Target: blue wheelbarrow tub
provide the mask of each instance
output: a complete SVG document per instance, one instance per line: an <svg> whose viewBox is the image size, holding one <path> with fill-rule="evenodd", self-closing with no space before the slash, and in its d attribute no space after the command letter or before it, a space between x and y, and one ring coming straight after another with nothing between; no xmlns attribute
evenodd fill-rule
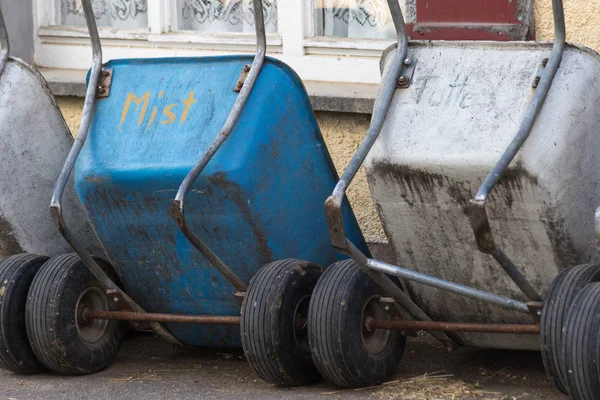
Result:
<svg viewBox="0 0 600 400"><path fill-rule="evenodd" d="M128 294L149 312L203 315L239 315L239 304L234 296L235 290L184 237L169 213L169 207L181 182L221 128L237 96L233 89L244 66L253 60L248 56L119 60L106 64L113 72L110 96L98 101L89 136L76 165L75 182L81 202ZM274 260L292 258L312 261L326 267L340 258L331 245L324 211L324 201L331 192L338 178L320 132L305 90L298 76L286 64L268 58L234 130L192 188L185 208L191 226L243 281L248 282L262 266ZM195 346L239 346L239 327L164 324L183 344ZM350 207L346 203L345 216L349 227L348 236L366 251L366 245Z"/></svg>

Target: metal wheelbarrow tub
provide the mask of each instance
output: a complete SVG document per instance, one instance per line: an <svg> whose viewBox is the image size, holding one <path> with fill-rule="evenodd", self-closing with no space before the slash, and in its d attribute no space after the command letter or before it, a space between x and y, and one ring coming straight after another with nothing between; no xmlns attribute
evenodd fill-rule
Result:
<svg viewBox="0 0 600 400"><path fill-rule="evenodd" d="M89 134L76 165L75 180L80 199L121 280L126 293L147 311L155 313L226 316L240 314L235 288L186 240L168 211L180 183L219 131L238 95L235 91L240 74L253 59L247 56L228 57L121 60L108 62L103 69L112 71L109 95L98 99ZM327 266L340 257L331 246L322 203L337 182L337 175L322 138L304 87L296 74L283 63L268 57L229 140L223 145L192 187L186 209L189 223L242 281L247 283L262 266L274 260L296 258ZM165 327L183 344L195 346L239 346L239 327L164 323ZM366 252L366 245L347 202L343 211L352 236Z"/></svg>
<svg viewBox="0 0 600 400"><path fill-rule="evenodd" d="M425 274L511 298L528 301L517 286L499 267L492 256L480 252L466 211L479 186L510 143L530 101L550 51L550 45L531 43L489 43L431 42L411 44L411 58L417 62L411 87L396 93L379 137L366 160L367 179L386 233L401 265ZM590 49L569 45L565 50L561 64L546 100L528 139L490 197L487 210L496 242L517 265L536 291L545 294L554 277L564 267L589 262L596 255L593 212L600 202L598 179L600 154L600 56ZM412 298L432 319L458 322L521 324L530 322L531 316L409 281L406 285ZM537 336L482 333L459 333L465 345L494 348L540 350Z"/></svg>
<svg viewBox="0 0 600 400"><path fill-rule="evenodd" d="M4 71L0 73L0 162L0 259L24 252L52 256L69 251L70 245L56 234L56 227L47 210L47 203L52 194L54 183L73 142L73 137L43 77L35 68L23 61L15 58L7 58ZM100 256L103 252L78 200L71 179L67 188L65 199L69 207L73 210L68 219L74 230L92 254Z"/></svg>

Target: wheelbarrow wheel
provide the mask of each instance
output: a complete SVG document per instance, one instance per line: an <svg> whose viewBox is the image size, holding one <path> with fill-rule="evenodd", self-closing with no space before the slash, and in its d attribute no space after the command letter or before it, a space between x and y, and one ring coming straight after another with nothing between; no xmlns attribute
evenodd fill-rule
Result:
<svg viewBox="0 0 600 400"><path fill-rule="evenodd" d="M99 372L111 364L124 336L124 330L118 321L98 320L85 320L82 311L86 308L102 311L110 311L114 308L109 301L102 286L89 271L78 255L73 253L54 257L44 264L34 279L29 292L26 307L26 323L28 336L34 352L43 365L56 372L69 375L81 375ZM107 271L110 267L105 262L100 263Z"/></svg>
<svg viewBox="0 0 600 400"><path fill-rule="evenodd" d="M565 360L562 354L562 341L563 331L569 308L577 295L586 285L592 282L600 281L600 265L585 264L565 269L559 273L553 281L542 310L540 328L541 352L544 365L548 375L556 388L565 394L569 394L566 377Z"/></svg>
<svg viewBox="0 0 600 400"><path fill-rule="evenodd" d="M26 330L25 315L26 301L29 288L37 272L48 258L29 254L20 254L5 258L0 264L0 368L21 374L33 374L45 369L36 357L29 343Z"/></svg>
<svg viewBox="0 0 600 400"><path fill-rule="evenodd" d="M566 362L566 378L571 397L575 400L595 400L600 398L600 335L600 283L596 282L585 286L575 298L572 303L566 318L565 329L563 336L563 356Z"/></svg>
<svg viewBox="0 0 600 400"><path fill-rule="evenodd" d="M263 267L251 280L241 310L241 341L246 358L253 370L265 381L284 386L300 386L314 383L322 380L312 361L308 340L307 323L309 302L314 288L322 272L322 268L314 263L292 259L287 259L270 263Z"/></svg>
<svg viewBox="0 0 600 400"><path fill-rule="evenodd" d="M365 326L365 318L389 319L388 313L379 301L385 292L351 259L333 264L326 270L315 288L309 311L309 339L314 362L323 377L335 385L346 388L356 388L380 384L389 380L393 375L403 355L406 339L400 332L387 330L368 330Z"/></svg>

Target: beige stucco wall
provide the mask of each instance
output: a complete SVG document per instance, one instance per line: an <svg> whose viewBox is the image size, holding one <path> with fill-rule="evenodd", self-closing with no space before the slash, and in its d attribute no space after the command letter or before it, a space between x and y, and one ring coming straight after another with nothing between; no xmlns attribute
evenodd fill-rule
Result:
<svg viewBox="0 0 600 400"><path fill-rule="evenodd" d="M574 43L585 45L600 51L600 0L564 0L565 11L567 30L567 40ZM551 0L534 0L536 31L537 40L552 40L553 36L553 24Z"/></svg>
<svg viewBox="0 0 600 400"><path fill-rule="evenodd" d="M325 140L337 169L341 173L349 162L369 127L370 116L357 114L329 113L317 113L317 119L322 131ZM365 235L370 242L380 242L386 240L372 203L364 172L362 168L349 191L348 196ZM83 105L83 99L72 97L59 97L57 101L72 132L77 133Z"/></svg>

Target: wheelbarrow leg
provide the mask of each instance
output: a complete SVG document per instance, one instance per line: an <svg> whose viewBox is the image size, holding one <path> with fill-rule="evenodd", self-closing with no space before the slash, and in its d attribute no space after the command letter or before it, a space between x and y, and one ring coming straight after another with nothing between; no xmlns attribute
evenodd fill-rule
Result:
<svg viewBox="0 0 600 400"><path fill-rule="evenodd" d="M500 159L486 178L468 207L468 212L479 250L483 253L492 255L521 290L531 301L538 302L543 300L520 271L496 244L492 234L486 208L489 195L504 175L513 160L529 136L538 115L544 103L561 62L566 42L566 31L563 4L562 0L553 0L553 6L555 33L554 43L551 54L526 113L518 132Z"/></svg>
<svg viewBox="0 0 600 400"><path fill-rule="evenodd" d="M182 182L174 199L171 206L171 213L175 221L184 235L239 292L246 292L247 286L202 240L190 227L185 214L185 203L190 189L205 168L232 132L246 103L262 69L266 55L266 36L262 6L262 0L254 0L253 3L257 41L256 54L245 81L224 124L204 153Z"/></svg>
<svg viewBox="0 0 600 400"><path fill-rule="evenodd" d="M325 203L325 211L327 218L332 245L340 252L349 255L385 290L390 294L409 315L416 319L430 321L430 317L421 309L395 284L384 274L370 270L367 266L368 258L354 246L352 242L346 237L342 212L342 206L346 191L375 142L380 134L394 95L407 58L408 50L408 38L405 24L401 9L396 0L387 0L390 8L397 34L397 52L390 66L384 69L382 81L374 107L371 123L366 136L348 166L343 173L332 194ZM458 345L445 332L432 332L433 336L449 348L454 348Z"/></svg>
<svg viewBox="0 0 600 400"><path fill-rule="evenodd" d="M400 307L405 311L405 315L413 318L419 321L432 321L432 319L419 307L414 303L406 293L387 276L380 272L374 270L368 267L368 258L353 244L348 240L348 247L353 258L362 269L397 302ZM452 339L445 332L431 331L431 335L441 342L450 350L454 349L458 347L456 341Z"/></svg>
<svg viewBox="0 0 600 400"><path fill-rule="evenodd" d="M50 212L61 234L81 258L90 271L106 289L119 294L131 311L138 312L146 312L135 301L128 296L110 279L77 238L69 230L64 219L62 211L62 198L64 190L89 131L92 116L95 108L96 94L102 69L102 53L100 40L90 0L82 0L83 8L92 44L93 56L93 63L85 98L82 119L78 134L58 178L53 194L50 207ZM150 328L160 337L168 342L179 346L183 346L179 341L157 322L149 323Z"/></svg>

